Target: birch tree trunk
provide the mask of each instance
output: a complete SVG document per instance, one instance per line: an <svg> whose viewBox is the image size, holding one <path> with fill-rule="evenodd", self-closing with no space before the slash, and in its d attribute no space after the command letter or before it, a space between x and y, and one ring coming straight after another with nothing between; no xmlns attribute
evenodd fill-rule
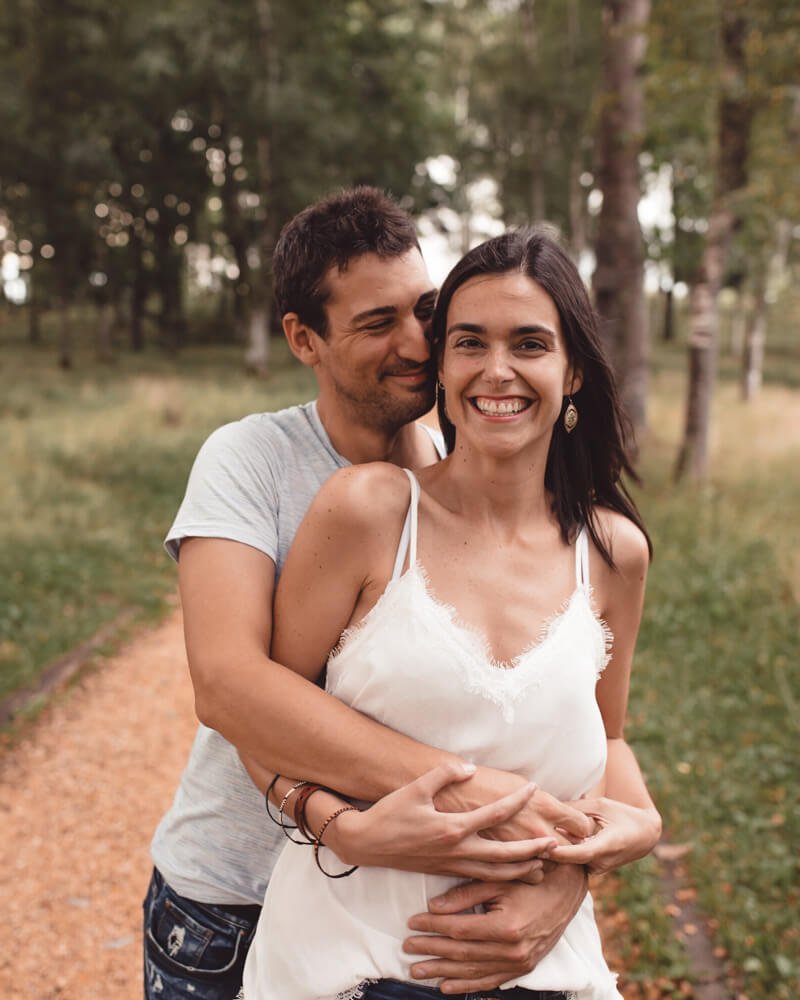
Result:
<svg viewBox="0 0 800 1000"><path fill-rule="evenodd" d="M270 133L274 95L277 78L277 47L275 43L273 14L271 0L256 0L257 25L261 66L258 86L261 122L256 144L260 197L258 238L249 251L251 284L250 307L247 318L247 344L244 361L247 370L261 377L266 377L269 372L270 349L271 291L270 263L277 236L275 220L273 153Z"/></svg>
<svg viewBox="0 0 800 1000"><path fill-rule="evenodd" d="M757 397L761 389L764 351L767 322L767 286L766 275L762 270L756 278L753 290L753 307L748 319L742 355L742 399L748 403Z"/></svg>
<svg viewBox="0 0 800 1000"><path fill-rule="evenodd" d="M595 249L597 262L593 278L594 296L619 382L622 398L636 431L645 428L649 351L647 321L643 287L644 253L637 212L640 193L638 160L643 135L643 100L641 70L647 44L645 32L650 12L650 0L603 0L603 78L600 101L597 178L603 197Z"/></svg>
<svg viewBox="0 0 800 1000"><path fill-rule="evenodd" d="M717 363L719 328L718 296L722 283L736 221L735 196L746 184L748 151L753 109L745 84L745 47L749 26L743 0L721 6L720 19L722 57L721 91L718 102L718 140L715 190L704 250L695 280L691 283L689 321L689 378L684 433L675 469L675 479L681 479L688 471L695 482L707 480L709 469L708 448L711 410Z"/></svg>

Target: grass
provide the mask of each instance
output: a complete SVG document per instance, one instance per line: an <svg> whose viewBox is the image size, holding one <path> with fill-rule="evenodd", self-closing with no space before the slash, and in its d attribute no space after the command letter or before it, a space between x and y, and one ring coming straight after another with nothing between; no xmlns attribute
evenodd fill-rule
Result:
<svg viewBox="0 0 800 1000"><path fill-rule="evenodd" d="M792 1000L800 994L800 933L798 929L800 810L797 788L798 763L800 592L800 346L790 320L769 347L764 393L749 406L738 400L735 361L723 355L715 405L712 483L702 488L672 484L670 473L681 431L685 362L681 344L657 346L653 366L649 436L642 451L646 487L639 496L656 548L633 682L629 736L641 758L673 843L692 845L686 863L700 909L712 920L717 944L725 950L737 992L750 1000ZM176 362L154 352L100 368L84 348L70 373L55 369L52 345L34 351L0 329L0 454L5 474L0 484L0 696L32 681L45 663L75 645L128 606L144 617L156 617L175 582L174 569L160 548L198 445L213 427L253 410L278 408L312 395L313 381L277 344L274 375L264 384L242 376L239 348L194 347ZM617 897L629 916L629 981L663 984L662 995L685 995L686 966L658 890L658 863L651 859L623 873ZM800 314L795 302L785 315Z"/></svg>
<svg viewBox="0 0 800 1000"><path fill-rule="evenodd" d="M775 378L755 405L739 401L734 368L723 364L717 393L712 483L702 489L673 485L670 476L679 438L684 384L673 353L658 360L652 390L651 435L645 446L643 467L648 487L639 498L656 546L634 675L628 733L646 769L672 841L692 847L686 862L701 911L710 917L717 944L726 951L737 997L789 1000L800 995L800 930L797 925L800 884L796 844L800 843L800 799L798 795L800 704L800 606L800 394L786 386L800 384L800 344L784 346ZM639 916L638 932L642 954L634 978L674 965L674 957L653 892L657 873L653 864L634 867L623 874L620 902Z"/></svg>
<svg viewBox="0 0 800 1000"><path fill-rule="evenodd" d="M64 372L54 366L54 352L47 347L34 351L8 338L0 348L0 459L4 472L0 486L0 697L34 682L44 666L116 617L122 608L133 607L142 618L154 618L163 611L165 595L175 589L175 571L160 545L182 495L194 453L212 428L248 412L279 408L313 395L309 373L291 360L282 343L276 345L274 375L264 383L242 376L239 349L194 348L177 362L155 352L111 366L97 366L88 351L78 353L73 370Z"/></svg>

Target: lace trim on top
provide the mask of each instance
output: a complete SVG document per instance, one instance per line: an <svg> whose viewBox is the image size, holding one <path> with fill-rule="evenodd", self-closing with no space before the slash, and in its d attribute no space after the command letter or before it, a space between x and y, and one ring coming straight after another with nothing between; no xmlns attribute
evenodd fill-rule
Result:
<svg viewBox="0 0 800 1000"><path fill-rule="evenodd" d="M593 653L596 677L600 676L609 659L613 637L606 623L596 615L591 605L590 588L579 585L558 611L543 624L538 638L511 661L497 661L493 657L485 634L479 629L461 621L454 607L438 600L431 591L425 571L419 562L415 562L402 576L391 582L375 604L360 621L343 632L328 661L329 667L354 643L361 639L369 641L369 629L384 612L392 614L394 602L403 604L418 594L435 617L435 624L442 627L442 636L453 639L467 655L457 660L459 673L466 690L490 701L500 709L506 722L511 723L515 716L514 703L533 685L539 686L547 677L554 658L543 655L563 637L568 641L575 637L573 631L564 632L562 626L574 610L583 606L593 630ZM410 598L403 596L404 588L413 588ZM571 659L567 650L566 659Z"/></svg>

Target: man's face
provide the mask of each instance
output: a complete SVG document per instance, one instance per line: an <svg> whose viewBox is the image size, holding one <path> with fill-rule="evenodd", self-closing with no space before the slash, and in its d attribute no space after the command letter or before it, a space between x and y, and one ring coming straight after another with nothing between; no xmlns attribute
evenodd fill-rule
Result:
<svg viewBox="0 0 800 1000"><path fill-rule="evenodd" d="M326 395L334 405L340 405L359 423L391 433L428 411L433 404L435 389L435 371L430 359L429 330L436 294L419 251L415 248L402 256L385 259L369 253L351 261L344 273L333 267L325 279L331 294L326 304L328 334L319 346L319 362L316 369L322 395Z"/></svg>

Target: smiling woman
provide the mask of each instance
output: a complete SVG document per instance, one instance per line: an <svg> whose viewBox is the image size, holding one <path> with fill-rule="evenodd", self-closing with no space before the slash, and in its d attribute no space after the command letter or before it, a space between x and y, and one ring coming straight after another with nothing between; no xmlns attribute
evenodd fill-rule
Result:
<svg viewBox="0 0 800 1000"><path fill-rule="evenodd" d="M511 233L472 250L445 280L431 328L440 381L439 406L449 433L450 455L416 473L379 463L340 470L324 485L296 536L276 591L272 656L310 680L327 658L326 688L332 696L402 733L451 752L455 769L438 769L362 810L317 786L309 797L302 781L277 792L276 804L311 834L313 852L296 840L287 844L274 871L245 971L245 1000L307 1000L435 996L459 990L456 922L474 907L501 908L513 890L495 880L462 885L459 877L401 870L390 861L447 782L472 779L459 760L513 775L541 810L535 831L510 813L478 817L477 828L506 843L510 861L530 864L523 877L538 882L542 858L559 863L544 883L576 864L601 872L646 854L657 840L661 824L623 733L630 670L643 599L650 546L637 512L619 481L627 462L620 412L586 292L568 256L547 235ZM518 1000L620 1000L613 976L606 967L588 894L553 938L552 950L533 967L514 963L469 988L477 998L503 984ZM401 380L405 366L393 352L391 331L376 335L332 321L330 349L342 352L336 363L361 359L378 385ZM587 416L585 437L568 436L562 420L573 396ZM398 322L411 323L414 295L410 285L399 301ZM369 288L369 275L354 268L343 279ZM549 823L561 803L571 803L576 815Z"/></svg>

